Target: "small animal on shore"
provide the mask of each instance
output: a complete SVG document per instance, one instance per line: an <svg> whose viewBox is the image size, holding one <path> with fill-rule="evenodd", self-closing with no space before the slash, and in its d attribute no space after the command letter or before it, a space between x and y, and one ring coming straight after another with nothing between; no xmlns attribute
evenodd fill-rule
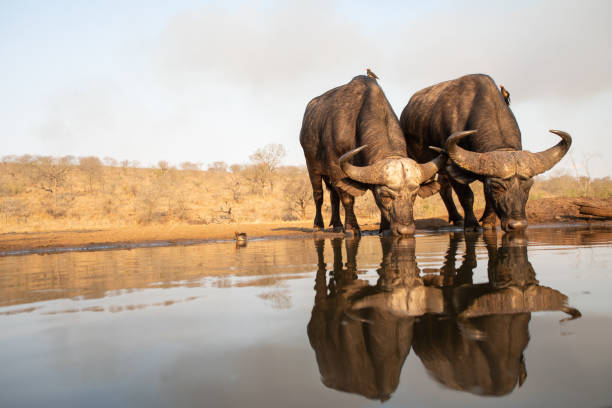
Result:
<svg viewBox="0 0 612 408"><path fill-rule="evenodd" d="M248 246L247 245L247 234L243 232L235 232L236 249L244 247Z"/></svg>
<svg viewBox="0 0 612 408"><path fill-rule="evenodd" d="M367 67L366 72L368 77L375 79L379 79L379 77L368 68Z"/></svg>

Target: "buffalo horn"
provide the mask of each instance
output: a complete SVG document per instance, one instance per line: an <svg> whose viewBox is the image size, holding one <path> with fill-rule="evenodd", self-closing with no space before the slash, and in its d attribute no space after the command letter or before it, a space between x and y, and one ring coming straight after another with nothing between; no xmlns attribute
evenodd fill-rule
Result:
<svg viewBox="0 0 612 408"><path fill-rule="evenodd" d="M428 162L423 164L418 164L421 171L421 178L418 184L420 184L428 180L436 174L439 170L445 164L446 160L446 156L441 152L438 156L432 160Z"/></svg>
<svg viewBox="0 0 612 408"><path fill-rule="evenodd" d="M344 154L339 158L339 162L342 169L351 179L366 184L384 184L384 178L382 173L376 164L362 167L354 166L348 161L361 151L367 147L367 145L363 145Z"/></svg>
<svg viewBox="0 0 612 408"><path fill-rule="evenodd" d="M550 132L560 136L562 140L556 145L542 152L535 153L523 152L525 153L529 153L525 159L521 161L521 167L519 170L519 175L526 177L531 177L549 170L561 160L570 148L572 141L571 136L565 132L557 130L550 130Z"/></svg>
<svg viewBox="0 0 612 408"><path fill-rule="evenodd" d="M468 131L461 131L453 133L447 140L446 145L446 150L453 162L462 168L473 173L483 175L492 175L502 173L497 168L495 160L487 160L486 153L479 153L466 150L458 146L458 143L464 138L477 132L477 130L470 130Z"/></svg>
<svg viewBox="0 0 612 408"><path fill-rule="evenodd" d="M510 177L517 174L523 177L529 178L546 171L553 167L567 152L571 144L571 136L565 132L554 130L550 131L558 135L563 139L557 145L545 151L537 153L532 153L528 151L495 151L484 153L479 153L466 150L458 146L459 141L465 137L476 132L474 131L466 131L453 133L447 140L446 149L453 162L464 169L476 174L504 178Z"/></svg>

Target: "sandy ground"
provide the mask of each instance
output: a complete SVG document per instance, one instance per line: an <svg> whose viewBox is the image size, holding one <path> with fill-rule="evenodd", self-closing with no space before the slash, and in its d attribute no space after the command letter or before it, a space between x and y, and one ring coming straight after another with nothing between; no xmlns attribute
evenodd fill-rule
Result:
<svg viewBox="0 0 612 408"><path fill-rule="evenodd" d="M0 255L9 255L19 251L64 249L78 247L98 249L108 246L130 247L142 244L155 244L194 243L221 240L233 240L235 231L247 233L249 239L267 237L300 236L312 236L312 221L295 222L244 224L175 225L158 225L116 229L77 230L0 234ZM597 218L580 215L574 198L551 198L527 202L528 224L569 223L601 221ZM417 230L431 230L450 227L444 217L415 220ZM377 233L378 223L360 224L364 233ZM605 200L608 204L611 200Z"/></svg>

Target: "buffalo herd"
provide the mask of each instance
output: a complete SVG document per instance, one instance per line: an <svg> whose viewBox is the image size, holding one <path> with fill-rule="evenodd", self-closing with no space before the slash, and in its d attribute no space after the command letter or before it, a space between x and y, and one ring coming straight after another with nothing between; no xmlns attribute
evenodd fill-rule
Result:
<svg viewBox="0 0 612 408"><path fill-rule="evenodd" d="M424 197L439 192L449 214L449 222L467 229L495 229L498 217L504 232L521 230L527 227L525 208L534 176L549 170L567 153L572 141L570 135L562 131L550 130L562 139L554 146L542 152L534 153L522 149L521 132L509 105L509 93L496 85L490 76L475 73L431 86L414 94L398 119L376 79L370 76L360 76L311 100L306 107L300 135L313 192L316 211L313 229L322 230L324 225L321 209L323 202L323 182L330 192L332 215L330 225L337 231L346 230L358 234L360 230L353 208L354 198L371 190L381 214L380 231L383 235L406 236L414 233L413 205L417 195ZM478 221L473 210L474 196L469 184L477 180L482 182L486 204L482 217ZM457 194L465 216L460 215L453 201L452 190ZM344 226L340 218L340 201L345 209Z"/></svg>

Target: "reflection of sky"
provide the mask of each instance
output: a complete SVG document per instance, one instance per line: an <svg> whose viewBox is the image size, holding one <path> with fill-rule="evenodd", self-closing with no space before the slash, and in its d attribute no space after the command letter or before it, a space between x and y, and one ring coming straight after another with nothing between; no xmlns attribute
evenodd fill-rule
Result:
<svg viewBox="0 0 612 408"><path fill-rule="evenodd" d="M216 3L185 0L168 2L5 2L0 5L0 72L0 130L11 138L6 154L94 155L136 160L149 164L165 159L177 164L186 160L208 163L215 161L246 162L253 151L269 142L282 143L288 148L287 164L303 164L303 157L297 138L306 101L370 68L381 77L381 83L398 116L412 93L429 85L468 73L485 72L509 89L527 149L540 150L556 143L556 137L545 132L550 128L565 129L575 136L573 150L578 166L585 167L583 156L612 149L610 139L599 136L608 132L607 112L612 104L612 90L608 76L612 66L610 47L610 2L532 2L492 3L339 1L289 4L277 1ZM593 176L610 175L610 166L602 157L587 162ZM240 142L220 144L219 134ZM571 162L566 159L559 166L571 170Z"/></svg>

